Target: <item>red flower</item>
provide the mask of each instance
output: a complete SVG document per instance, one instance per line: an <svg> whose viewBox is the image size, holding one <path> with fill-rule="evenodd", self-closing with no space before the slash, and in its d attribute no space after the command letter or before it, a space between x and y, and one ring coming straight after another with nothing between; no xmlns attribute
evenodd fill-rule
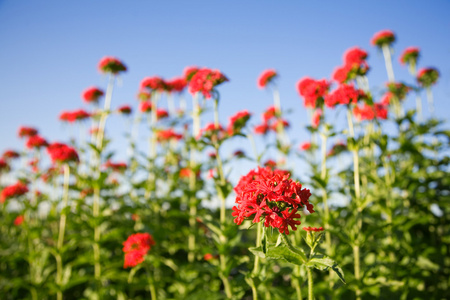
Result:
<svg viewBox="0 0 450 300"><path fill-rule="evenodd" d="M117 74L119 73L127 70L127 67L118 59L114 57L106 56L108 57L103 57L100 61L98 67L100 71L100 72L107 73Z"/></svg>
<svg viewBox="0 0 450 300"><path fill-rule="evenodd" d="M160 142L166 142L172 140L180 140L184 137L183 136L182 134L178 134L172 129L169 129L165 130L157 131L157 140Z"/></svg>
<svg viewBox="0 0 450 300"><path fill-rule="evenodd" d="M166 90L166 85L164 81L161 77L157 76L152 76L154 77L147 77L142 80L140 84L140 88L143 89L148 89L151 91L158 91L160 92Z"/></svg>
<svg viewBox="0 0 450 300"><path fill-rule="evenodd" d="M352 86L354 85L341 84L338 88L329 94L325 97L325 105L329 107L334 107L338 104L348 105L348 104L352 103L356 103L360 94L361 93Z"/></svg>
<svg viewBox="0 0 450 300"><path fill-rule="evenodd" d="M440 75L438 70L434 68L424 68L420 70L419 69L417 76L417 80L419 84L425 87L429 87L434 84L436 83L439 78L439 74Z"/></svg>
<svg viewBox="0 0 450 300"><path fill-rule="evenodd" d="M20 215L16 217L14 221L14 225L16 226L20 226L23 222L24 220L24 216L22 215Z"/></svg>
<svg viewBox="0 0 450 300"><path fill-rule="evenodd" d="M191 67L186 67L184 70L183 75L186 81L189 82L196 73L198 72L199 68L195 66L189 66Z"/></svg>
<svg viewBox="0 0 450 300"><path fill-rule="evenodd" d="M140 103L139 108L141 112L146 113L150 112L152 109L152 103L149 101L144 101Z"/></svg>
<svg viewBox="0 0 450 300"><path fill-rule="evenodd" d="M365 60L367 59L368 55L368 53L362 49L358 47L354 47L349 49L344 53L344 61L345 65L349 65L353 67L355 65L359 67L362 64L366 64Z"/></svg>
<svg viewBox="0 0 450 300"><path fill-rule="evenodd" d="M214 258L214 256L210 253L206 253L203 258L204 258L204 260L208 261Z"/></svg>
<svg viewBox="0 0 450 300"><path fill-rule="evenodd" d="M241 150L236 150L233 154L233 156L240 158L245 157L245 152Z"/></svg>
<svg viewBox="0 0 450 300"><path fill-rule="evenodd" d="M104 95L104 92L98 88L96 87L90 87L83 91L81 96L84 101L84 102L89 103L93 103L91 102L97 103L100 97Z"/></svg>
<svg viewBox="0 0 450 300"><path fill-rule="evenodd" d="M47 151L53 163L67 163L72 161L74 162L78 162L79 158L77 153L75 149L71 147L61 143L52 143L54 144L50 144L47 148Z"/></svg>
<svg viewBox="0 0 450 300"><path fill-rule="evenodd" d="M420 49L417 47L407 47L402 53L400 57L400 62L402 65L407 64L417 64L417 61L420 55Z"/></svg>
<svg viewBox="0 0 450 300"><path fill-rule="evenodd" d="M381 103L374 103L375 115L377 119L383 119L383 120L387 119L388 113L388 111L385 105Z"/></svg>
<svg viewBox="0 0 450 300"><path fill-rule="evenodd" d="M3 171L7 171L9 170L9 166L6 161L2 158L0 158L0 174Z"/></svg>
<svg viewBox="0 0 450 300"><path fill-rule="evenodd" d="M4 203L7 200L11 198L17 197L25 194L29 191L27 187L24 183L20 182L17 182L17 183L13 185L7 186L1 191L0 196L0 203Z"/></svg>
<svg viewBox="0 0 450 300"><path fill-rule="evenodd" d="M262 89L266 87L270 82L278 76L277 72L276 71L272 69L267 69L269 70L264 70L258 78L257 84L258 86L258 88Z"/></svg>
<svg viewBox="0 0 450 300"><path fill-rule="evenodd" d="M179 174L180 178L189 178L193 172L190 168L182 168L181 170L180 168Z"/></svg>
<svg viewBox="0 0 450 300"><path fill-rule="evenodd" d="M263 135L267 134L270 129L270 128L267 123L263 123L263 124L255 126L254 130L255 134L259 134Z"/></svg>
<svg viewBox="0 0 450 300"><path fill-rule="evenodd" d="M157 120L159 120L169 117L169 113L164 109L160 108L159 109L158 108L156 112L157 118Z"/></svg>
<svg viewBox="0 0 450 300"><path fill-rule="evenodd" d="M305 207L310 213L314 213L313 206L308 200L312 193L307 189L303 189L301 184L292 180L288 172L279 170L272 170L268 167L250 171L247 175L242 177L235 188L237 206L234 206L232 214L235 218L234 222L238 225L242 223L244 219L252 219L253 223L264 221L264 226L276 228L281 232L289 234L289 225L294 231L301 222L297 220L301 216L295 212L300 208Z"/></svg>
<svg viewBox="0 0 450 300"><path fill-rule="evenodd" d="M310 125L314 128L318 128L319 125L322 117L322 109L319 108L314 111L312 118L312 125Z"/></svg>
<svg viewBox="0 0 450 300"><path fill-rule="evenodd" d="M344 83L348 81L349 79L349 73L350 73L352 68L351 67L350 65L345 65L343 66L337 67L333 72L332 76L333 80L334 80L340 83Z"/></svg>
<svg viewBox="0 0 450 300"><path fill-rule="evenodd" d="M251 115L247 110L243 110L238 112L234 115L230 117L229 122L229 124L227 128L227 131L230 136L241 132L241 131L246 125L251 116Z"/></svg>
<svg viewBox="0 0 450 300"><path fill-rule="evenodd" d="M168 92L175 92L180 93L184 90L187 85L187 82L185 78L183 77L176 77L178 78L174 78L165 82L166 84L166 88Z"/></svg>
<svg viewBox="0 0 450 300"><path fill-rule="evenodd" d="M372 120L376 118L381 119L387 119L388 110L387 110L386 106L381 103L376 103L372 106L367 104L365 104L361 107L357 106L354 107L353 112L353 113L355 117L358 121L368 120Z"/></svg>
<svg viewBox="0 0 450 300"><path fill-rule="evenodd" d="M129 236L123 244L123 252L125 253L125 257L124 268L133 267L143 262L144 258L147 253L155 243L151 235L147 233L137 233Z"/></svg>
<svg viewBox="0 0 450 300"><path fill-rule="evenodd" d="M60 114L59 119L66 122L71 123L78 121L84 120L90 117L92 115L84 110L80 109L71 112L69 111L64 111Z"/></svg>
<svg viewBox="0 0 450 300"><path fill-rule="evenodd" d="M308 232L314 231L315 232L319 232L324 231L323 227L318 228L314 227L303 227L303 231L304 230Z"/></svg>
<svg viewBox="0 0 450 300"><path fill-rule="evenodd" d="M267 122L276 116L276 108L273 106L271 106L267 108L266 111L263 112L262 118L265 123Z"/></svg>
<svg viewBox="0 0 450 300"><path fill-rule="evenodd" d="M3 153L2 158L6 160L10 159L14 159L20 157L20 154L17 152L13 150L7 150Z"/></svg>
<svg viewBox="0 0 450 300"><path fill-rule="evenodd" d="M223 139L225 135L225 132L222 126L219 123L218 127L213 123L208 123L205 127L201 129L198 137L197 138L198 140L201 136L202 137L212 140Z"/></svg>
<svg viewBox="0 0 450 300"><path fill-rule="evenodd" d="M272 123L270 127L273 131L277 132L279 126L281 126L283 128L289 128L290 126L289 122L287 120L283 119L277 119Z"/></svg>
<svg viewBox="0 0 450 300"><path fill-rule="evenodd" d="M123 162L118 163L114 163L109 160L104 164L104 168L111 169L116 172L124 172L127 168L127 164Z"/></svg>
<svg viewBox="0 0 450 300"><path fill-rule="evenodd" d="M408 92L411 91L411 87L401 82L389 82L385 85L388 87L389 92L396 96L398 100L402 100L406 98Z"/></svg>
<svg viewBox="0 0 450 300"><path fill-rule="evenodd" d="M48 144L46 140L40 136L38 135L33 135L35 136L30 136L27 142L26 141L26 146L28 149L45 147L49 145Z"/></svg>
<svg viewBox="0 0 450 300"><path fill-rule="evenodd" d="M272 169L276 167L277 165L276 161L275 161L271 159L267 160L263 165L266 167L268 167Z"/></svg>
<svg viewBox="0 0 450 300"><path fill-rule="evenodd" d="M388 30L382 30L384 31L380 31L374 34L373 38L371 40L371 44L374 46L382 47L384 45L388 45L392 44L395 40L396 39L394 34L392 31Z"/></svg>
<svg viewBox="0 0 450 300"><path fill-rule="evenodd" d="M298 92L304 99L304 103L305 107L310 108L315 108L318 104L318 100L323 98L328 92L330 85L328 81L324 79L320 80L316 80L306 77L299 80L297 84L297 88Z"/></svg>
<svg viewBox="0 0 450 300"><path fill-rule="evenodd" d="M310 149L311 147L311 143L309 142L302 142L304 143L300 144L299 149L300 147L300 150L306 151Z"/></svg>
<svg viewBox="0 0 450 300"><path fill-rule="evenodd" d="M381 100L381 104L385 105L389 105L394 95L390 92L386 92Z"/></svg>
<svg viewBox="0 0 450 300"><path fill-rule="evenodd" d="M120 106L117 110L118 112L122 114L127 115L131 114L132 110L131 106L127 105L122 105L124 106Z"/></svg>
<svg viewBox="0 0 450 300"><path fill-rule="evenodd" d="M23 127L20 127L18 131L18 135L20 138L24 137L28 137L33 136L38 134L38 131L34 128L30 127L26 127L22 126Z"/></svg>
<svg viewBox="0 0 450 300"><path fill-rule="evenodd" d="M197 71L192 77L189 83L189 90L192 95L200 91L204 96L207 99L211 98L211 93L214 87L228 80L229 79L218 70L213 70L205 68Z"/></svg>

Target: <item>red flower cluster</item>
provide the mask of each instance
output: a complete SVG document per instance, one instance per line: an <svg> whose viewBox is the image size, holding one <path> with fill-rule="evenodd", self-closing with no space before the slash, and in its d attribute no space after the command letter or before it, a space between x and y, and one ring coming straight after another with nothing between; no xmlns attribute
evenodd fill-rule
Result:
<svg viewBox="0 0 450 300"><path fill-rule="evenodd" d="M433 68L424 68L420 70L419 69L417 76L417 80L419 84L425 87L428 87L436 83L439 78L439 72L437 69Z"/></svg>
<svg viewBox="0 0 450 300"><path fill-rule="evenodd" d="M404 65L405 64L416 64L418 59L420 55L420 49L417 47L407 47L402 53L400 57L400 63Z"/></svg>
<svg viewBox="0 0 450 300"><path fill-rule="evenodd" d="M45 147L49 145L48 144L46 140L40 136L39 135L35 135L29 137L26 143L26 146L28 149Z"/></svg>
<svg viewBox="0 0 450 300"><path fill-rule="evenodd" d="M2 158L0 158L0 174L3 171L7 171L9 170L9 166L6 161Z"/></svg>
<svg viewBox="0 0 450 300"><path fill-rule="evenodd" d="M127 164L122 162L118 163L114 163L109 160L104 164L104 166L105 168L110 169L116 172L124 172L127 168Z"/></svg>
<svg viewBox="0 0 450 300"><path fill-rule="evenodd" d="M10 159L14 159L20 157L20 154L17 152L13 150L7 150L3 153L2 158L6 160Z"/></svg>
<svg viewBox="0 0 450 300"><path fill-rule="evenodd" d="M175 92L180 93L186 88L187 84L187 82L185 78L183 77L176 77L178 78L174 78L165 82L166 88L168 92Z"/></svg>
<svg viewBox="0 0 450 300"><path fill-rule="evenodd" d="M100 61L98 67L101 72L106 73L118 74L120 72L126 71L127 67L118 59L114 57L103 57Z"/></svg>
<svg viewBox="0 0 450 300"><path fill-rule="evenodd" d="M92 115L91 114L82 109L81 109L70 112L71 111L64 111L60 114L59 119L66 122L71 123L78 121L84 120L90 117Z"/></svg>
<svg viewBox="0 0 450 300"><path fill-rule="evenodd" d="M226 135L226 133L223 127L219 124L218 127L213 123L208 123L205 127L200 130L199 136L197 136L197 139L203 137L213 141L215 141L223 139Z"/></svg>
<svg viewBox="0 0 450 300"><path fill-rule="evenodd" d="M142 80L140 84L140 88L143 89L147 89L151 91L156 91L161 92L165 90L166 90L166 84L162 78L158 76L154 76L152 77L147 77Z"/></svg>
<svg viewBox="0 0 450 300"><path fill-rule="evenodd" d="M144 101L140 103L139 108L141 112L146 113L150 112L152 109L152 103L149 101Z"/></svg>
<svg viewBox="0 0 450 300"><path fill-rule="evenodd" d="M31 127L27 127L21 126L18 131L18 135L20 138L33 136L38 134L38 133L37 129Z"/></svg>
<svg viewBox="0 0 450 300"><path fill-rule="evenodd" d="M211 93L214 87L228 80L229 79L218 70L213 70L204 68L198 70L192 77L189 82L189 90L192 95L200 91L206 99L211 98Z"/></svg>
<svg viewBox="0 0 450 300"><path fill-rule="evenodd" d="M247 110L243 110L238 112L234 115L230 117L229 122L229 124L227 128L227 131L230 136L240 133L241 131L246 125L251 116L251 115Z"/></svg>
<svg viewBox="0 0 450 300"><path fill-rule="evenodd" d="M311 142L302 142L304 143L300 144L299 149L303 151L306 151L310 149L312 145Z"/></svg>
<svg viewBox="0 0 450 300"><path fill-rule="evenodd" d="M255 134L266 134L271 130L275 132L277 132L278 128L278 126L286 127L286 128L290 126L289 122L286 120L278 118L278 114L275 107L271 106L263 112L262 116L263 124L255 126L254 130Z"/></svg>
<svg viewBox="0 0 450 300"><path fill-rule="evenodd" d="M22 215L20 215L16 217L14 221L14 225L16 226L20 226L23 222L24 220L24 216Z"/></svg>
<svg viewBox="0 0 450 300"><path fill-rule="evenodd" d="M257 82L258 88L262 89L266 87L270 82L278 76L276 70L270 69L266 70L264 70L258 78Z"/></svg>
<svg viewBox="0 0 450 300"><path fill-rule="evenodd" d="M264 111L262 117L264 122L266 123L273 118L276 117L277 114L275 106L269 106L271 107L267 108L265 112Z"/></svg>
<svg viewBox="0 0 450 300"><path fill-rule="evenodd" d="M137 233L129 236L123 244L123 251L125 254L124 264L124 268L133 267L143 262L144 258L147 253L155 243L151 235L147 233Z"/></svg>
<svg viewBox="0 0 450 300"><path fill-rule="evenodd" d="M332 75L332 79L340 83L344 83L352 79L356 78L356 76L361 76L365 75L368 71L369 67L366 61L368 55L366 51L358 47L354 47L349 49L345 52L343 57L344 65L336 68Z"/></svg>
<svg viewBox="0 0 450 300"><path fill-rule="evenodd" d="M292 180L288 172L279 170L272 170L267 167L250 171L248 174L242 177L237 185L234 189L237 195L236 200L237 206L234 206L232 214L235 218L234 222L239 225L246 219L253 218L253 223L259 222L264 219L264 226L269 227L277 228L279 232L289 234L289 225L294 231L301 221L295 220L301 217L297 214L297 210L305 207L310 213L314 213L313 206L308 200L311 195L310 190L302 188L301 184Z"/></svg>
<svg viewBox="0 0 450 300"><path fill-rule="evenodd" d="M47 151L53 163L67 163L72 161L74 162L78 162L79 158L77 153L75 149L71 147L61 143L52 143L54 144L50 144L47 148Z"/></svg>
<svg viewBox="0 0 450 300"><path fill-rule="evenodd" d="M304 99L304 106L308 108L314 108L318 106L318 101L323 98L327 95L330 85L328 81L324 79L320 80L315 80L309 77L306 77L299 80L297 84L297 88L298 92Z"/></svg>
<svg viewBox="0 0 450 300"><path fill-rule="evenodd" d="M348 104L357 102L360 95L360 91L356 90L353 85L341 84L338 88L325 97L325 105L329 107L334 107L338 104L348 105Z"/></svg>
<svg viewBox="0 0 450 300"><path fill-rule="evenodd" d="M176 133L173 129L169 129L165 130L157 131L157 140L160 142L166 142L172 140L180 140L184 137L182 136L184 135Z"/></svg>
<svg viewBox="0 0 450 300"><path fill-rule="evenodd" d="M131 106L127 105L122 105L124 106L120 106L117 110L118 112L122 114L127 115L131 114L132 110Z"/></svg>
<svg viewBox="0 0 450 300"><path fill-rule="evenodd" d="M0 203L4 203L6 200L26 194L29 190L25 184L21 182L17 182L17 183L13 185L7 186L1 191L0 196Z"/></svg>
<svg viewBox="0 0 450 300"><path fill-rule="evenodd" d="M312 232L311 231L315 232L319 232L324 231L323 227L318 228L314 227L303 227L303 231L304 230L308 232Z"/></svg>
<svg viewBox="0 0 450 300"><path fill-rule="evenodd" d="M371 40L371 44L374 46L382 47L384 45L388 45L392 44L395 40L396 39L394 34L392 31L388 30L385 30L375 33Z"/></svg>
<svg viewBox="0 0 450 300"><path fill-rule="evenodd" d="M358 121L368 120L372 120L376 118L379 119L387 119L388 111L385 105L384 105L380 103L374 103L373 107L372 105L365 104L361 107L360 107L356 105L353 110L353 113L355 117Z"/></svg>
<svg viewBox="0 0 450 300"><path fill-rule="evenodd" d="M158 108L156 112L157 120L161 120L162 119L167 118L169 117L169 113L164 109L160 108Z"/></svg>
<svg viewBox="0 0 450 300"><path fill-rule="evenodd" d="M190 67L186 67L183 72L183 76L188 83L199 69L198 67L194 66L188 66Z"/></svg>
<svg viewBox="0 0 450 300"><path fill-rule="evenodd" d="M398 100L402 100L406 98L408 92L411 91L411 87L401 82L388 82L386 85L390 93L398 98Z"/></svg>
<svg viewBox="0 0 450 300"><path fill-rule="evenodd" d="M93 103L91 102L97 103L100 97L104 95L104 92L100 89L96 87L90 87L83 91L81 96L84 102L87 103Z"/></svg>
<svg viewBox="0 0 450 300"><path fill-rule="evenodd" d="M181 170L180 168L179 174L180 178L188 178L193 174L193 170L189 168L182 168ZM196 174L196 177L199 177L200 175L200 170L198 170Z"/></svg>
<svg viewBox="0 0 450 300"><path fill-rule="evenodd" d="M318 128L318 125L319 127L323 112L322 109L318 108L319 109L315 109L312 116L312 122L311 126L314 128Z"/></svg>

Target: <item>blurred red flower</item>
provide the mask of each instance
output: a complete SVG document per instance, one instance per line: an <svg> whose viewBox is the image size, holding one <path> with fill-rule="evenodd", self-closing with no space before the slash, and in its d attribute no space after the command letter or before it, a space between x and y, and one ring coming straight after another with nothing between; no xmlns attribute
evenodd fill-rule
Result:
<svg viewBox="0 0 450 300"><path fill-rule="evenodd" d="M90 87L83 91L81 96L85 103L97 103L100 97L104 95L104 92L100 89L96 87Z"/></svg>
<svg viewBox="0 0 450 300"><path fill-rule="evenodd" d="M7 200L11 198L17 197L25 194L29 191L27 186L23 183L22 182L18 182L15 184L7 186L1 191L0 196L0 203L4 203Z"/></svg>
<svg viewBox="0 0 450 300"><path fill-rule="evenodd" d="M371 40L371 44L374 46L382 47L384 45L388 45L392 44L395 40L395 35L392 31L388 30L383 30L374 34L374 35Z"/></svg>
<svg viewBox="0 0 450 300"><path fill-rule="evenodd" d="M268 70L264 70L258 78L257 82L258 88L262 89L264 88L275 79L278 75L275 69L269 69Z"/></svg>
<svg viewBox="0 0 450 300"><path fill-rule="evenodd" d="M31 127L27 127L23 126L21 127L20 127L18 131L18 135L20 138L24 137L28 137L33 136L38 134L38 133L37 129Z"/></svg>
<svg viewBox="0 0 450 300"><path fill-rule="evenodd" d="M47 151L53 163L59 163L78 162L79 158L77 153L75 149L71 147L61 143L52 143L47 147Z"/></svg>
<svg viewBox="0 0 450 300"><path fill-rule="evenodd" d="M129 236L125 242L123 242L123 252L125 253L124 268L133 267L143 262L145 256L151 248L151 246L155 245L153 238L150 234L146 233L137 233Z"/></svg>
<svg viewBox="0 0 450 300"><path fill-rule="evenodd" d="M101 59L98 66L99 70L104 73L108 73L117 74L119 73L127 70L127 67L118 59L114 57L108 56L106 56Z"/></svg>

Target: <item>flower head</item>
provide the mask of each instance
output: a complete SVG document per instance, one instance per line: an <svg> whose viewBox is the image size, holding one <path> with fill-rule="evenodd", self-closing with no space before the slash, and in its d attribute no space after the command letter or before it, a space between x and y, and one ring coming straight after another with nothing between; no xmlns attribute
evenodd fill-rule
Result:
<svg viewBox="0 0 450 300"><path fill-rule="evenodd" d="M165 109L159 108L156 110L156 114L157 120L159 120L164 119L169 117L169 113Z"/></svg>
<svg viewBox="0 0 450 300"><path fill-rule="evenodd" d="M13 159L20 157L20 155L17 151L11 150L7 150L3 153L2 158L6 160Z"/></svg>
<svg viewBox="0 0 450 300"><path fill-rule="evenodd" d="M152 109L152 103L149 101L142 101L144 102L140 102L139 108L141 112L146 113L150 112Z"/></svg>
<svg viewBox="0 0 450 300"><path fill-rule="evenodd" d="M415 64L416 66L419 57L420 55L420 49L417 47L407 47L402 53L400 57L400 63L404 65L407 64L412 65L410 64Z"/></svg>
<svg viewBox="0 0 450 300"><path fill-rule="evenodd" d="M33 136L38 134L38 130L34 128L31 127L21 126L18 131L18 135L20 138Z"/></svg>
<svg viewBox="0 0 450 300"><path fill-rule="evenodd" d="M165 81L166 88L168 92L174 92L179 93L183 92L187 85L187 82L185 78L183 77L178 77L170 80Z"/></svg>
<svg viewBox="0 0 450 300"><path fill-rule="evenodd" d="M61 143L52 143L54 144L50 144L47 148L47 151L53 163L59 163L78 162L79 158L77 153L75 149L71 147Z"/></svg>
<svg viewBox="0 0 450 300"><path fill-rule="evenodd" d="M257 83L258 87L261 89L265 88L268 84L272 82L278 75L275 69L268 69L268 70L264 70L258 78Z"/></svg>
<svg viewBox="0 0 450 300"><path fill-rule="evenodd" d="M402 100L405 99L409 91L411 91L411 87L401 82L388 82L386 85L388 89L388 90L391 94L396 96L398 100Z"/></svg>
<svg viewBox="0 0 450 300"><path fill-rule="evenodd" d="M184 135L176 133L173 129L169 129L165 130L161 130L156 132L157 137L157 141L162 142L167 142L171 140L180 140L184 137L182 136Z"/></svg>
<svg viewBox="0 0 450 300"><path fill-rule="evenodd" d="M320 120L321 122L323 112L322 109L318 108L320 109L315 109L312 118L312 122L311 126L314 128L318 128L320 124Z"/></svg>
<svg viewBox="0 0 450 300"><path fill-rule="evenodd" d="M81 96L84 102L87 103L98 103L100 97L104 95L104 92L100 89L96 87L90 87L83 91Z"/></svg>
<svg viewBox="0 0 450 300"><path fill-rule="evenodd" d="M439 78L439 74L440 75L438 70L434 68L424 68L420 70L419 69L417 76L417 80L419 84L425 87L429 87L434 84L436 83Z"/></svg>
<svg viewBox="0 0 450 300"><path fill-rule="evenodd" d="M310 149L312 145L311 142L304 142L300 144L299 149L303 151L306 151Z"/></svg>
<svg viewBox="0 0 450 300"><path fill-rule="evenodd" d="M91 114L82 109L78 109L80 110L70 111L64 111L60 114L59 119L62 121L69 122L67 123L72 123L76 121L81 121L86 119L90 117L92 115Z"/></svg>
<svg viewBox="0 0 450 300"><path fill-rule="evenodd" d="M132 113L132 109L131 106L127 105L122 105L124 106L120 106L117 110L120 114L127 115L131 114Z"/></svg>
<svg viewBox="0 0 450 300"><path fill-rule="evenodd" d="M198 70L192 77L189 82L189 90L192 95L200 91L204 96L207 99L211 98L211 93L216 86L224 82L228 81L228 78L224 75L218 70L214 70L205 68Z"/></svg>
<svg viewBox="0 0 450 300"><path fill-rule="evenodd" d="M143 101L149 101L151 98L151 94L149 92L142 90L137 94L137 96L138 100Z"/></svg>
<svg viewBox="0 0 450 300"><path fill-rule="evenodd" d="M226 133L223 127L219 124L218 126L214 123L208 123L205 127L201 129L198 137L196 138L198 139L201 137L214 141L220 140L224 138Z"/></svg>
<svg viewBox="0 0 450 300"><path fill-rule="evenodd" d="M356 103L358 100L360 94L361 93L352 86L354 85L341 84L337 89L333 91L325 97L325 105L329 107L334 107L339 104L347 105L351 103Z"/></svg>
<svg viewBox="0 0 450 300"><path fill-rule="evenodd" d="M111 162L113 161L108 160L104 165L105 168L113 170L113 171L122 173L123 172L127 169L127 164L123 162L115 163Z"/></svg>
<svg viewBox="0 0 450 300"><path fill-rule="evenodd" d="M238 112L234 115L230 117L229 122L229 124L227 128L227 131L230 136L240 133L241 131L246 125L251 116L251 115L247 110L243 110Z"/></svg>
<svg viewBox="0 0 450 300"><path fill-rule="evenodd" d="M123 251L125 254L124 268L133 267L143 262L145 256L151 248L155 243L151 235L147 233L137 233L129 236L125 242L123 242Z"/></svg>
<svg viewBox="0 0 450 300"><path fill-rule="evenodd" d="M198 71L201 68L199 68L195 66L190 66L185 68L183 74L186 81L189 82L192 78Z"/></svg>
<svg viewBox="0 0 450 300"><path fill-rule="evenodd" d="M26 143L26 147L29 149L45 147L49 145L48 144L46 140L40 136L39 135L35 135L29 137Z"/></svg>
<svg viewBox="0 0 450 300"><path fill-rule="evenodd" d="M164 80L160 77L158 76L154 76L152 77L147 77L142 80L140 84L140 88L143 89L147 89L151 91L158 91L160 92L166 90L166 84Z"/></svg>
<svg viewBox="0 0 450 300"><path fill-rule="evenodd" d="M16 226L20 226L23 222L24 220L24 216L22 215L20 215L16 217L14 221L14 225Z"/></svg>
<svg viewBox="0 0 450 300"><path fill-rule="evenodd" d="M288 172L279 170L273 170L268 167L251 170L247 175L243 176L235 188L236 195L236 206L234 206L232 214L235 218L234 222L238 225L242 223L244 219L252 219L252 223L264 222L264 226L276 228L282 233L289 234L289 226L293 230L297 230L296 226L300 224L299 218L301 214L297 214L298 209L305 207L310 213L314 213L313 205L309 203L310 190L302 188L301 184L292 180Z"/></svg>
<svg viewBox="0 0 450 300"><path fill-rule="evenodd" d="M304 230L308 232L312 232L311 231L315 232L319 232L324 231L323 227L315 228L317 227L303 227L303 231Z"/></svg>
<svg viewBox="0 0 450 300"><path fill-rule="evenodd" d="M390 45L394 42L396 38L394 33L392 31L388 30L383 30L374 34L374 35L371 40L371 45L381 47L385 45Z"/></svg>
<svg viewBox="0 0 450 300"><path fill-rule="evenodd" d="M0 203L4 203L6 200L23 195L27 193L29 191L27 186L23 183L22 182L18 182L15 184L7 186L1 191L0 196Z"/></svg>
<svg viewBox="0 0 450 300"><path fill-rule="evenodd" d="M328 81L324 79L320 80L315 80L309 77L306 77L299 80L297 84L297 88L298 92L304 99L304 106L308 108L316 108L318 105L318 101L323 98L327 95L330 85Z"/></svg>
<svg viewBox="0 0 450 300"><path fill-rule="evenodd" d="M0 174L3 171L8 171L10 169L8 163L2 158L0 158Z"/></svg>
<svg viewBox="0 0 450 300"><path fill-rule="evenodd" d="M118 59L114 57L108 56L101 58L98 67L101 73L108 73L117 74L121 72L127 71L127 67Z"/></svg>

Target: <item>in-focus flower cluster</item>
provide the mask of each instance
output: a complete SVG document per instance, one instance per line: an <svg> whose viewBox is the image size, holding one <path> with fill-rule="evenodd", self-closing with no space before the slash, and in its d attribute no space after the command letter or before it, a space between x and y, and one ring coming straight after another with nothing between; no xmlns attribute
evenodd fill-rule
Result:
<svg viewBox="0 0 450 300"><path fill-rule="evenodd" d="M4 203L6 200L23 195L27 193L29 191L27 186L23 183L22 182L18 182L15 184L7 186L1 191L0 198L0 203Z"/></svg>
<svg viewBox="0 0 450 300"><path fill-rule="evenodd" d="M124 264L124 268L133 267L143 262L145 256L151 248L155 243L151 235L147 233L137 233L129 236L125 242L123 242L123 251L125 254Z"/></svg>
<svg viewBox="0 0 450 300"><path fill-rule="evenodd" d="M313 205L309 203L309 197L312 195L308 189L302 188L301 184L290 179L290 172L278 170L273 170L268 167L264 168L259 167L258 169L250 171L248 174L242 177L237 185L234 189L236 193L236 202L237 206L234 206L232 214L235 218L234 222L239 225L246 219L252 219L253 224L264 220L264 226L276 228L282 233L289 234L289 226L293 230L297 230L296 226L300 224L298 210L305 207L310 213L314 213Z"/></svg>

